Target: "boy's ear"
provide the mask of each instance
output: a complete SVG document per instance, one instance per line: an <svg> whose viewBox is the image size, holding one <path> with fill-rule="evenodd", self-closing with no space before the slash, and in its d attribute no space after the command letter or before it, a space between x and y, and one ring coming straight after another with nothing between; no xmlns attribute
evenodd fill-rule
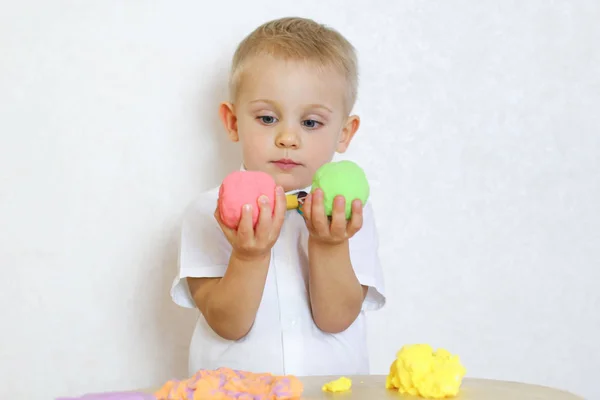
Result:
<svg viewBox="0 0 600 400"><path fill-rule="evenodd" d="M347 149L349 147L350 143L358 129L360 124L360 118L356 115L352 115L348 117L348 118L342 129L340 137L336 147L336 153L344 153Z"/></svg>
<svg viewBox="0 0 600 400"><path fill-rule="evenodd" d="M233 104L228 102L224 102L220 104L219 111L219 115L222 122L227 132L229 139L234 142L239 142L239 137L237 127L237 119L235 113L235 109Z"/></svg>

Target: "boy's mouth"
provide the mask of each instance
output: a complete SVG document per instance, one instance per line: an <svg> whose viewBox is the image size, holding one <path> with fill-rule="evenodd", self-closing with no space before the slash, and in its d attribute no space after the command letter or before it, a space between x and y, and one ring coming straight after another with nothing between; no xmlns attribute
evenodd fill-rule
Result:
<svg viewBox="0 0 600 400"><path fill-rule="evenodd" d="M274 164L279 168L285 170L289 170L301 165L301 164L294 161L290 159L278 159L280 160L272 161L273 165Z"/></svg>

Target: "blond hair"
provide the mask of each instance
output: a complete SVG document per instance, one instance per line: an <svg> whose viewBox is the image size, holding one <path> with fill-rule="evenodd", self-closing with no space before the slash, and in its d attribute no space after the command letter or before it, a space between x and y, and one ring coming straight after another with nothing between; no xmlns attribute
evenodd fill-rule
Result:
<svg viewBox="0 0 600 400"><path fill-rule="evenodd" d="M310 19L295 17L286 17L264 23L244 38L235 51L232 62L229 81L230 96L233 100L237 96L243 72L247 62L257 55L268 55L286 60L292 60L313 62L319 67L332 67L343 74L348 84L347 105L349 110L353 107L357 97L358 77L358 64L355 50L351 43L335 30Z"/></svg>

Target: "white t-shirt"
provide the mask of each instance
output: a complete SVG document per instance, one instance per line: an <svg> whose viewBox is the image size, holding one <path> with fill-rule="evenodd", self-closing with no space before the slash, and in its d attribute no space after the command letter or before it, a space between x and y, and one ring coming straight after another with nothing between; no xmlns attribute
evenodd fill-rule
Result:
<svg viewBox="0 0 600 400"><path fill-rule="evenodd" d="M265 372L303 376L316 375L357 375L370 373L366 337L366 324L364 312L381 308L385 303L383 275L378 255L378 240L371 204L367 202L363 212L363 225L360 231L350 239L351 262L360 283L369 287L361 312L349 329L337 334L325 333L316 326L311 315L308 292L308 232L303 218L296 210L288 211L278 240L272 249L270 265L261 302L251 331L243 338L237 341L226 340L217 335L200 313L193 333L189 353L189 376L193 375L198 369L214 369L224 367L255 372ZM174 302L182 307L195 308L185 277L222 277L226 270L232 248L214 218L214 213L218 197L218 187L202 194L186 211L183 222L180 241L179 270L170 292Z"/></svg>

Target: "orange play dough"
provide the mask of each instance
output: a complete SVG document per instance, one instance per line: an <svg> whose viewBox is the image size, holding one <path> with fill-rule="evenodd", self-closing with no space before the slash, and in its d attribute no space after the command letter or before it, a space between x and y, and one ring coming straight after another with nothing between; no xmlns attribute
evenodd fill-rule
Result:
<svg viewBox="0 0 600 400"><path fill-rule="evenodd" d="M169 381L159 390L154 394L157 400L274 400L286 400L299 399L303 391L303 386L299 379L292 375L278 376L267 373L254 373L226 368L221 368L216 370L200 370L191 378L181 381Z"/></svg>
<svg viewBox="0 0 600 400"><path fill-rule="evenodd" d="M218 200L221 219L225 225L232 229L236 229L239 223L241 217L242 207L246 204L252 205L252 215L253 227L257 224L259 213L258 198L262 195L267 196L271 210L274 210L275 193L276 185L274 179L266 173L258 171L235 171L227 176L223 181L220 187Z"/></svg>

